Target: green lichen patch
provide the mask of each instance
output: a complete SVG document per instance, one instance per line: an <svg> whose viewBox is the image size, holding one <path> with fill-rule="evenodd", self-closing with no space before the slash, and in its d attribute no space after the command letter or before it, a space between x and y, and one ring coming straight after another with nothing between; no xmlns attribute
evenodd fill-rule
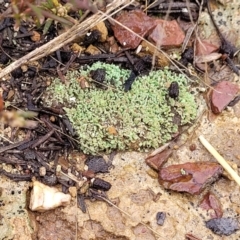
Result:
<svg viewBox="0 0 240 240"><path fill-rule="evenodd" d="M186 78L182 75L178 75L168 70L160 71L153 71L147 76L140 77L133 83L131 91L127 92L123 91L122 84L128 77L130 72L113 65L108 64L96 63L84 70L69 72L67 76L68 81L67 86L61 83L59 79L55 79L52 84L47 90L45 101L48 105L59 103L63 104L67 115L77 132L79 137L80 148L86 153L95 154L102 151L109 152L113 150L138 150L142 151L153 148L157 148L162 144L171 139L174 134L178 131L178 125L183 125L189 123L195 119L197 110L194 98L189 91ZM78 79L81 75L90 80L89 75L90 71L103 67L106 71L106 84L108 88L104 90L96 87L90 82L91 87L83 89L80 87ZM179 97L175 99L168 97L168 88L173 81L178 82L179 86Z"/></svg>

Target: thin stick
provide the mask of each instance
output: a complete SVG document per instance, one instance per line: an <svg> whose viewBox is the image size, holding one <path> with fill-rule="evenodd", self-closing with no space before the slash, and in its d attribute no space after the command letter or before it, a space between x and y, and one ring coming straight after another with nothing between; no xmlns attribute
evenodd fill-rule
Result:
<svg viewBox="0 0 240 240"><path fill-rule="evenodd" d="M231 167L226 161L214 148L202 135L198 137L200 141L204 146L216 159L221 165L229 174L236 182L240 187L240 178L239 176Z"/></svg>
<svg viewBox="0 0 240 240"><path fill-rule="evenodd" d="M160 147L156 149L152 152L151 153L149 156L150 158L150 156L154 156L163 151L173 142L171 141L170 141L166 143Z"/></svg>
<svg viewBox="0 0 240 240"><path fill-rule="evenodd" d="M10 140L1 135L0 134L0 138L4 139L4 140L9 142L10 143L12 144L15 143Z"/></svg>

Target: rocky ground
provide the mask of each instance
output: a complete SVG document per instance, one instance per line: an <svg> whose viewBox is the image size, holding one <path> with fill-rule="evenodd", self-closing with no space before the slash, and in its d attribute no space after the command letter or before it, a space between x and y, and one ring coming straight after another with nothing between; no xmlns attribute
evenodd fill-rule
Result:
<svg viewBox="0 0 240 240"><path fill-rule="evenodd" d="M138 240L143 239L180 239L197 240L240 239L239 222L240 207L239 202L239 185L225 173L215 159L199 141L199 136L203 135L227 161L234 170L238 172L240 157L239 141L240 137L240 104L237 100L239 92L239 76L235 73L238 66L238 57L232 58L235 67L227 65L222 55L218 51L220 44L219 38L208 13L204 11L199 15L198 30L198 35L205 48L198 44L199 39L194 35L186 48L196 47L194 56L196 70L191 66L187 65L191 73L186 76L191 79L189 83L189 90L194 96L198 107L196 120L178 130L181 134L173 137L166 149L160 149L160 153L171 152L170 156L165 158L161 154L160 160L164 160L164 165L154 170L146 162L146 158L155 150L140 152L128 150L124 151L116 151L107 158L105 153L103 158L107 163L101 172L93 171L86 161L88 157L79 149L69 128L69 121L64 121L60 116L63 112L56 112L57 108L44 108L37 99L42 98L42 93L52 81L51 76L57 76L64 82L65 67L59 67L54 59L57 54L40 61L41 66L33 81L29 74L35 71L33 65L28 66L27 75L14 71L0 80L2 96L0 100L1 122L0 134L3 139L0 148L0 239L8 240L13 239L65 240L114 239ZM98 39L97 43L79 45L84 54L74 62L67 57L67 61L61 60L73 69L86 62L89 64L95 61L93 52L85 54L89 46L101 56L108 54L107 58L113 57L116 65L123 61L123 66L135 71L130 61L137 62L144 56L134 54L136 48L145 44L141 39L120 38L116 24L105 40ZM32 211L30 196L33 186L32 177L49 185L54 185L60 190L72 195L69 204L45 212ZM211 8L221 27L221 31L239 48L239 35L237 22L239 15L236 5L221 0L221 4L211 1ZM178 39L183 38L181 43L171 42L173 38L165 39L166 43L172 45L166 47L168 55L178 58L181 54L181 48L191 24L179 19L170 26L175 29L179 28ZM1 21L1 28L5 24L1 53L7 55L12 53L14 57L24 56L22 48L18 53L16 46L6 47L6 37L13 28L10 16ZM193 193L193 188L198 187L204 177L196 167L199 162L217 164L219 174L210 173L205 169L204 175L210 174L207 184L203 183L201 191ZM179 187L171 191L171 184L164 177L163 172L184 163L194 163L193 167L188 171L186 165L175 171L182 176L174 178L174 170L169 175ZM38 114L30 117L31 122L20 114L9 114L16 108L32 110ZM150 38L152 43L157 44L154 40L165 25L159 19L155 31ZM156 66L166 65L172 68L168 60L159 51ZM95 189L89 186L95 177L101 179L100 187ZM219 228L215 223L208 225L211 219L218 219L222 221ZM76 173L81 173L89 179L85 184ZM126 44L129 51L127 55L118 55L124 48ZM6 9L7 1L0 1L2 9ZM192 180L191 171L201 176ZM12 145L26 139L32 139L16 146ZM54 176L58 179L52 184L52 179L44 176ZM127 25L126 18L115 18ZM40 173L40 167L45 167L46 175ZM147 62L141 70L149 71ZM188 186L183 190L179 189L193 182L192 188ZM27 181L18 181L20 175ZM56 130L61 130L64 134L58 135ZM138 33L143 37L147 30ZM111 51L105 52L109 43ZM70 45L64 49L69 54ZM237 16L229 21L229 15ZM145 16L147 21L151 24L152 20ZM171 21L177 18L174 12ZM61 166L60 174L57 169L57 165ZM8 63L2 63L3 70ZM49 202L53 202L52 197L48 197ZM136 13L129 17L140 16ZM21 26L27 30L30 26ZM51 33L57 33L55 28ZM83 184L79 188L77 184Z"/></svg>

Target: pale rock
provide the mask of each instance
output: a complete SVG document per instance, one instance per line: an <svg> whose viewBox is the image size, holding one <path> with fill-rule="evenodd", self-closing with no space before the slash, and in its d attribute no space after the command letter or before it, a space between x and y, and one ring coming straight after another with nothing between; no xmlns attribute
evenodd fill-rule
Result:
<svg viewBox="0 0 240 240"><path fill-rule="evenodd" d="M96 47L92 45L89 45L87 49L86 48L85 53L87 53L91 55L94 55L101 54L101 51Z"/></svg>
<svg viewBox="0 0 240 240"><path fill-rule="evenodd" d="M33 188L31 193L30 202L29 208L33 211L37 211L42 212L52 209L54 209L60 206L64 206L70 203L71 197L69 194L65 194L61 192L56 188L54 187L50 187L41 183L37 181L33 181Z"/></svg>

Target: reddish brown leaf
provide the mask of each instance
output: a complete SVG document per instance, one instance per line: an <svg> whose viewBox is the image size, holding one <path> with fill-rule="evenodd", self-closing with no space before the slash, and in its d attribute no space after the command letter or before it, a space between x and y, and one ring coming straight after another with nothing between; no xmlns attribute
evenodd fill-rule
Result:
<svg viewBox="0 0 240 240"><path fill-rule="evenodd" d="M221 166L217 163L211 162L200 162L192 163L188 162L183 164L173 165L160 169L159 174L159 183L165 187L163 188L170 189L176 191L183 192L187 192L191 194L200 194L201 192L207 185L212 183L219 177L223 170Z"/></svg>
<svg viewBox="0 0 240 240"><path fill-rule="evenodd" d="M210 54L211 53L218 51L219 47L220 46L217 46L205 40L198 40L197 39L196 44L195 56L205 56Z"/></svg>
<svg viewBox="0 0 240 240"><path fill-rule="evenodd" d="M214 194L210 192L208 192L204 197L199 206L204 209L207 210L213 209L214 211L215 212L210 214L211 218L221 218L223 214L223 213L220 202Z"/></svg>
<svg viewBox="0 0 240 240"><path fill-rule="evenodd" d="M159 170L162 166L165 163L172 153L172 150L168 149L165 150L153 156L148 156L145 160L146 164L152 168L156 170Z"/></svg>
<svg viewBox="0 0 240 240"><path fill-rule="evenodd" d="M221 112L236 96L239 91L239 87L235 84L232 83L228 81L222 81L215 85L213 91L212 89L210 94L211 102L211 108L213 113L217 114Z"/></svg>
<svg viewBox="0 0 240 240"><path fill-rule="evenodd" d="M185 37L185 35L183 31L178 24L176 20L170 21L168 21L159 19L157 20L156 21L156 26L153 30L151 34L149 36L149 40L157 44L161 44L159 45L166 48L171 47L176 47L180 46L183 42Z"/></svg>

